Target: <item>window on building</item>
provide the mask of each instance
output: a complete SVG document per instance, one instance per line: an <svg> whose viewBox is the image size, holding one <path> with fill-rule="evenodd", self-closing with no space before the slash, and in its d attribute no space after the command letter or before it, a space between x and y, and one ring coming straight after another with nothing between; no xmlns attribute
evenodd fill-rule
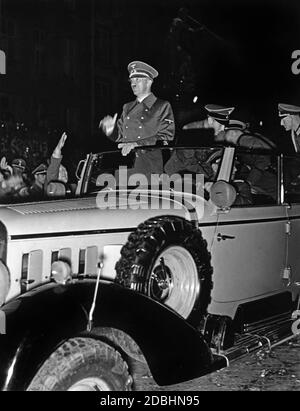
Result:
<svg viewBox="0 0 300 411"><path fill-rule="evenodd" d="M65 5L66 5L69 10L74 11L76 8L76 0L64 0Z"/></svg>
<svg viewBox="0 0 300 411"><path fill-rule="evenodd" d="M111 56L112 44L111 34L108 29L103 28L101 28L96 30L95 46L95 50L98 61L106 65L110 65L112 60Z"/></svg>
<svg viewBox="0 0 300 411"><path fill-rule="evenodd" d="M76 79L77 71L77 58L78 52L77 45L74 40L70 39L65 39L64 42L64 51L63 64L64 74L69 77L69 78L74 80Z"/></svg>
<svg viewBox="0 0 300 411"><path fill-rule="evenodd" d="M45 31L39 29L35 29L33 32L33 45L34 43L33 49L34 69L36 73L43 75L47 74L46 73L46 52L45 45L46 35Z"/></svg>
<svg viewBox="0 0 300 411"><path fill-rule="evenodd" d="M108 107L111 105L112 87L111 81L109 80L104 79L100 78L96 78L96 89L95 94L97 102L102 102L102 105L105 101L105 105Z"/></svg>
<svg viewBox="0 0 300 411"><path fill-rule="evenodd" d="M13 97L5 93L0 93L0 120L7 121L9 121L13 119L14 106L14 102Z"/></svg>
<svg viewBox="0 0 300 411"><path fill-rule="evenodd" d="M1 17L0 20L0 32L3 36L14 37L16 36L16 25L14 20L5 18L6 17Z"/></svg>
<svg viewBox="0 0 300 411"><path fill-rule="evenodd" d="M65 112L65 122L68 128L74 131L78 130L79 124L80 115L78 114L80 113L78 108L70 107L68 107Z"/></svg>
<svg viewBox="0 0 300 411"><path fill-rule="evenodd" d="M2 112L8 110L10 106L9 102L9 98L8 95L4 94L1 93L0 96L0 111Z"/></svg>
<svg viewBox="0 0 300 411"><path fill-rule="evenodd" d="M11 19L3 18L5 17L0 17L0 48L5 52L6 56L6 72L10 73L18 68L18 62L20 47L20 45L16 37L17 32L16 27L15 21Z"/></svg>

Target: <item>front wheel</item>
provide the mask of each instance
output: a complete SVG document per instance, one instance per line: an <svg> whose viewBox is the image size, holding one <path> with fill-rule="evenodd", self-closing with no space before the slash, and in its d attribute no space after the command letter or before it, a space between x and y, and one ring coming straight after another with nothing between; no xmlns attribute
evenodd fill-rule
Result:
<svg viewBox="0 0 300 411"><path fill-rule="evenodd" d="M72 338L60 346L45 362L34 377L27 390L30 391L130 391L132 384L132 378L129 374L127 364L116 350L106 343L89 338Z"/></svg>
<svg viewBox="0 0 300 411"><path fill-rule="evenodd" d="M121 257L116 266L117 275L116 279L120 284L145 294L159 302L168 306L184 318L198 325L206 312L210 299L210 294L212 286L212 269L210 261L210 254L207 250L207 245L200 231L190 222L180 217L170 216L163 216L150 219L139 225L136 231L131 234L121 251Z"/></svg>

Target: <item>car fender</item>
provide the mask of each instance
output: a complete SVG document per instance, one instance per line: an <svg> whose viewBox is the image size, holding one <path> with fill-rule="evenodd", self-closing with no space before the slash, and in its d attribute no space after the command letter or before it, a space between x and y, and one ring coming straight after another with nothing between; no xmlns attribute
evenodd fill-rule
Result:
<svg viewBox="0 0 300 411"><path fill-rule="evenodd" d="M39 368L57 347L71 337L82 335L93 336L93 328L88 333L88 318L93 299L96 280L76 280L66 285L51 283L38 287L7 303L0 309L5 316L5 334L0 335L0 390L25 390ZM93 327L98 330L102 327L121 330L130 336L140 348L157 383L161 385L167 385L198 377L211 371L215 366L210 350L201 334L175 313L166 307L141 294L112 283L101 281L97 297L93 320ZM218 364L218 369L227 364Z"/></svg>

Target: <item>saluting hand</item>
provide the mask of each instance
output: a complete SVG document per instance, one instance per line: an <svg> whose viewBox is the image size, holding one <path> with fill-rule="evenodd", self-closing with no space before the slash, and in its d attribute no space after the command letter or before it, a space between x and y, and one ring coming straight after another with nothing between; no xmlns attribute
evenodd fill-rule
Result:
<svg viewBox="0 0 300 411"><path fill-rule="evenodd" d="M67 138L67 135L64 131L59 141L52 154L52 156L56 158L60 158L61 156L61 151L64 145Z"/></svg>
<svg viewBox="0 0 300 411"><path fill-rule="evenodd" d="M117 117L117 113L115 113L113 117L109 116L109 115L104 117L100 122L99 124L99 128L103 128L102 129L107 136L108 136L112 133L115 126L116 121Z"/></svg>
<svg viewBox="0 0 300 411"><path fill-rule="evenodd" d="M11 175L13 172L12 167L8 165L6 158L7 157L2 157L0 163L0 168L4 170L8 170L10 173Z"/></svg>

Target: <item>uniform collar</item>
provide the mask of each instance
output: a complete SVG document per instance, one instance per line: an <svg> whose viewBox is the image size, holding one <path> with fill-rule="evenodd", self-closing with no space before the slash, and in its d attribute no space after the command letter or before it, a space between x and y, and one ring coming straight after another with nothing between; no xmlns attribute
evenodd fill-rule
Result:
<svg viewBox="0 0 300 411"><path fill-rule="evenodd" d="M155 94L151 93L143 100L142 100L141 104L144 104L150 109L153 105L157 99L154 95Z"/></svg>

